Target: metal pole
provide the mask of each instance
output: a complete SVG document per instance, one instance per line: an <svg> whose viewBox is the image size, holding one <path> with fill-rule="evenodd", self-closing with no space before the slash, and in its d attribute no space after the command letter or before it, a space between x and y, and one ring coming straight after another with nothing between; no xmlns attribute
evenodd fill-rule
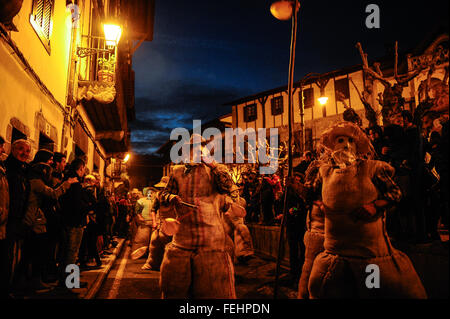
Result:
<svg viewBox="0 0 450 319"><path fill-rule="evenodd" d="M288 132L289 136L288 159L288 179L292 176L292 130L293 96L292 92L293 90L293 83L295 60L296 37L297 35L297 12L298 0L295 0L293 5L292 24L291 40L290 61L289 68L288 91L288 96L289 100L288 107ZM286 220L287 206L287 189L285 188L283 211L279 239L278 252L276 268L276 274L274 288L274 299L278 298L278 283L279 273L281 261L281 255L283 244L283 237Z"/></svg>
<svg viewBox="0 0 450 319"><path fill-rule="evenodd" d="M300 84L300 91L301 95L300 100L301 98L300 109L300 125L301 139L300 143L301 147L301 153L305 152L305 139L304 120L304 98L303 85L303 81L301 81Z"/></svg>

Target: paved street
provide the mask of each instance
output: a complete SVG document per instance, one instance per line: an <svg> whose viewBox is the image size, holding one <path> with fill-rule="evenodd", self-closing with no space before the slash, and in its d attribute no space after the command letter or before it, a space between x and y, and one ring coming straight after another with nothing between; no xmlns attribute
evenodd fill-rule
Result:
<svg viewBox="0 0 450 319"><path fill-rule="evenodd" d="M145 258L134 260L130 259L130 249L128 245L123 248L120 256L116 261L108 276L97 295L96 299L156 299L160 298L160 292L158 283L159 279L159 271L140 270L145 261ZM273 298L273 288L276 264L273 262L256 257L249 261L247 265L235 265L236 279L236 290L237 298L242 299L268 299ZM296 298L296 285L288 281L286 270L282 268L280 278L279 298L285 299L290 298Z"/></svg>

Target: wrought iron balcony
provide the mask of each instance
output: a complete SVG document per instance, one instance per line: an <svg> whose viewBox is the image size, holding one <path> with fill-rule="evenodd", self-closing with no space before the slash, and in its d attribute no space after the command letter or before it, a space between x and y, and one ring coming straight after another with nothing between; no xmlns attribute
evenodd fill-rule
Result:
<svg viewBox="0 0 450 319"><path fill-rule="evenodd" d="M81 46L78 47L76 53L80 58L79 81L98 82L110 85L114 85L116 77L117 53L117 46L107 46L105 37L93 36L82 36L81 42Z"/></svg>

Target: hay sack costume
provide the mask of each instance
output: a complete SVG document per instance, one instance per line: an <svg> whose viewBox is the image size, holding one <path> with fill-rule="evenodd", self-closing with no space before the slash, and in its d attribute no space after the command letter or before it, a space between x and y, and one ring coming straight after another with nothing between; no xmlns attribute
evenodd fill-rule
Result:
<svg viewBox="0 0 450 319"><path fill-rule="evenodd" d="M197 206L195 208L184 205L176 205L176 212L179 223L179 229L173 236L172 242L167 245L163 261L161 266L160 281L163 298L215 298L228 299L235 298L234 273L234 268L230 257L225 250L226 240L222 214L228 210L230 205L223 194L228 193L233 183L225 165L216 164L209 166L203 163L194 164L176 165L167 186L162 192L161 199L163 204L168 204L178 195L183 202Z"/></svg>
<svg viewBox="0 0 450 319"><path fill-rule="evenodd" d="M315 257L324 250L323 244L324 242L324 218L325 220L324 214L321 208L322 204L321 195L317 179L321 162L316 160L310 164L308 169L306 172L305 183L303 188L298 185L295 190L308 204L312 202L311 208L308 210L306 222L306 231L304 236L305 254L305 258L302 269L298 287L298 299L309 299L308 284Z"/></svg>
<svg viewBox="0 0 450 319"><path fill-rule="evenodd" d="M152 233L149 248L149 254L145 264L143 265L142 269L147 270L159 270L162 262L166 245L172 241L172 236L167 235L163 231L162 226L166 218L176 218L174 208L170 206L166 206L161 204L161 190L156 193L155 200L152 210L156 216L157 221L157 225L156 230ZM169 181L169 176L164 176L159 183L153 186L159 189L164 189Z"/></svg>
<svg viewBox="0 0 450 319"><path fill-rule="evenodd" d="M385 207L378 203L392 204L399 201L401 197L400 189L393 181L394 169L387 163L363 158L370 152L371 145L364 133L355 125L349 122L344 122L335 125L322 134L321 142L324 147L333 151L329 160L320 167L318 177L322 184L322 197L325 216L325 232L324 251L317 256L313 264L309 282L309 290L311 298L426 298L426 294L421 282L409 258L403 253L392 247L385 226ZM369 289L366 285L366 279L369 274L365 268L371 264L379 266L380 287Z"/></svg>
<svg viewBox="0 0 450 319"><path fill-rule="evenodd" d="M225 230L228 236L233 239L231 245L231 249L230 256L233 257L234 256L239 259L242 258L247 258L253 255L254 253L251 235L249 229L244 223L246 201L239 196L239 188L235 185L233 185L230 191L230 196L233 201L238 205L245 209L238 211L231 208L224 215L224 224Z"/></svg>

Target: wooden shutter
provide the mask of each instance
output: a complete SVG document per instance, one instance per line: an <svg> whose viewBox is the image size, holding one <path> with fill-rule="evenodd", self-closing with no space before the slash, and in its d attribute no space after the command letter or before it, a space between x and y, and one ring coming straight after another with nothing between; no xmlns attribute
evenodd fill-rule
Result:
<svg viewBox="0 0 450 319"><path fill-rule="evenodd" d="M280 97L274 97L271 101L271 107L272 115L279 115L283 113L283 100L282 96L278 96Z"/></svg>
<svg viewBox="0 0 450 319"><path fill-rule="evenodd" d="M312 108L313 107L315 103L314 98L314 92L313 88L308 88L303 90L304 100L304 109Z"/></svg>
<svg viewBox="0 0 450 319"><path fill-rule="evenodd" d="M256 120L257 119L257 115L256 113L257 109L256 108L256 104L252 104L244 107L244 121L247 122L252 122Z"/></svg>
<svg viewBox="0 0 450 319"><path fill-rule="evenodd" d="M342 94L345 99L350 99L349 82L347 78L342 78L344 79L336 80L335 83L335 89L336 93L339 92Z"/></svg>
<svg viewBox="0 0 450 319"><path fill-rule="evenodd" d="M50 40L52 28L52 18L54 6L54 0L33 0L32 12L30 16L30 22L41 41L50 55Z"/></svg>

